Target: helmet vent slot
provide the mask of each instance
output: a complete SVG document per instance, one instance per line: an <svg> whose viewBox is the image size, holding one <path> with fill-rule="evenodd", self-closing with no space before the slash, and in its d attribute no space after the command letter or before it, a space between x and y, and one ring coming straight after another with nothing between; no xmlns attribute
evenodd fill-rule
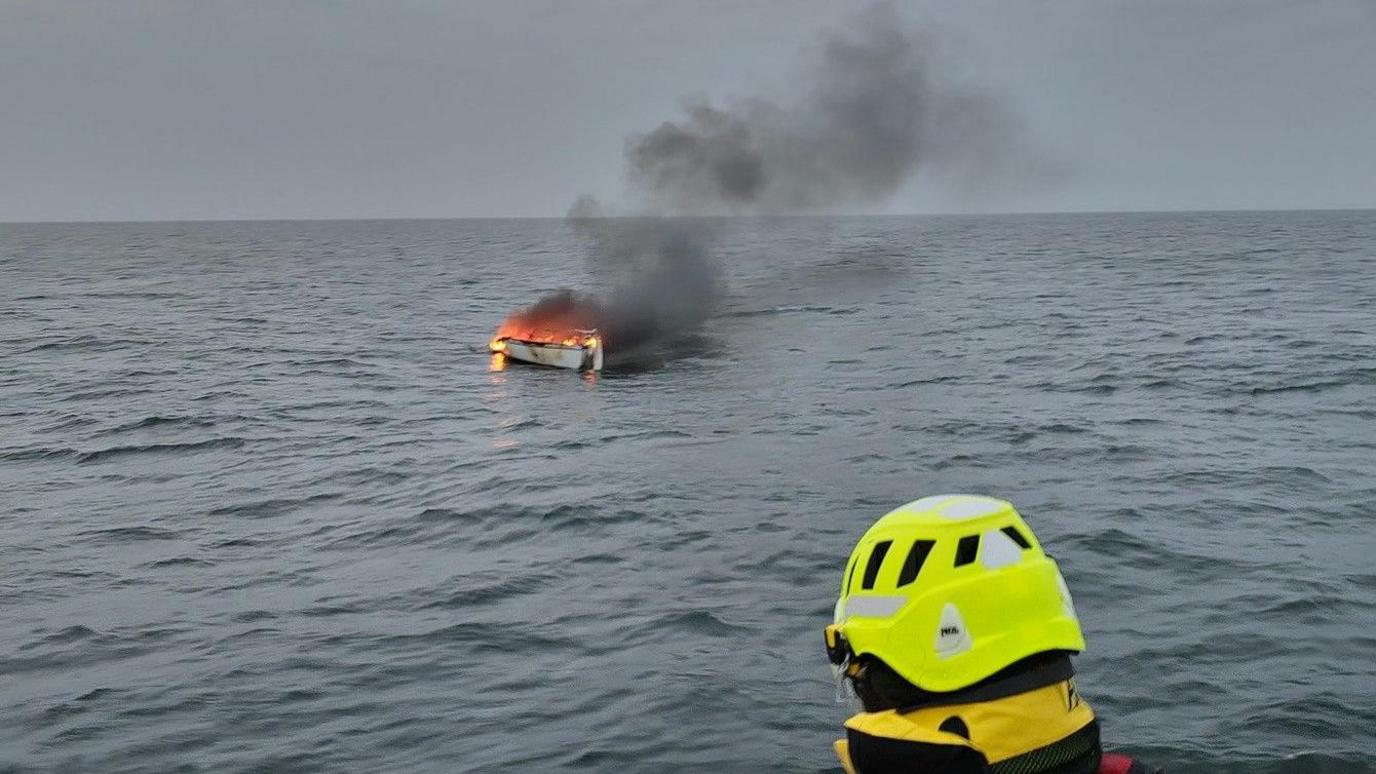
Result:
<svg viewBox="0 0 1376 774"><path fill-rule="evenodd" d="M846 578L845 589L843 595L848 597L853 581L855 572L860 562L858 559L853 560Z"/></svg>
<svg viewBox="0 0 1376 774"><path fill-rule="evenodd" d="M1030 548L1030 543L1015 526L1010 525L1002 528L1001 531L1016 543L1024 550Z"/></svg>
<svg viewBox="0 0 1376 774"><path fill-rule="evenodd" d="M980 536L978 534L962 537L959 541L953 566L958 567L973 563L975 561L978 551Z"/></svg>
<svg viewBox="0 0 1376 774"><path fill-rule="evenodd" d="M893 541L883 541L876 544L869 558L865 571L862 584L862 589L867 590L873 589L881 566L886 555Z"/></svg>
<svg viewBox="0 0 1376 774"><path fill-rule="evenodd" d="M902 566L897 583L899 587L909 584L916 579L925 561L934 545L934 541L926 540L915 541Z"/></svg>

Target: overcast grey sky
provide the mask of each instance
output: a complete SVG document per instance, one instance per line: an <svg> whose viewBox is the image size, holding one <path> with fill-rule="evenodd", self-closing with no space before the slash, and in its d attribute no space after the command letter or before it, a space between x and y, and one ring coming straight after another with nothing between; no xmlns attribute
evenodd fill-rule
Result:
<svg viewBox="0 0 1376 774"><path fill-rule="evenodd" d="M625 138L679 117L682 98L785 94L799 74L799 55L827 28L842 26L854 5L828 0L497 0L489 2L220 0L0 0L0 221L243 218L558 216L583 192L616 202L624 190ZM943 78L992 93L1025 124L1025 137L1059 173L972 195L919 173L881 211L908 212L1376 207L1376 0L951 0L895 3L937 49Z"/></svg>

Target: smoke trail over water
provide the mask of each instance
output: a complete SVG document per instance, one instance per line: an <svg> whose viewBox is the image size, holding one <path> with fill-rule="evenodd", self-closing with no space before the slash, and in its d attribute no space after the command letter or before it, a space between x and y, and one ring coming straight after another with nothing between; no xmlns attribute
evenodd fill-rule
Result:
<svg viewBox="0 0 1376 774"><path fill-rule="evenodd" d="M625 154L635 206L631 218L607 218L595 198L582 196L569 211L569 220L588 243L592 270L613 289L602 304L610 346L628 346L694 330L714 312L722 287L711 246L720 224L714 216L854 211L882 203L921 169L930 169L935 176L973 186L990 175L1012 139L1012 125L999 104L981 93L946 87L934 78L920 42L890 4L867 6L843 27L823 36L816 51L808 53L805 86L780 102L757 97L716 104L701 100L685 103L683 116L628 139Z"/></svg>
<svg viewBox="0 0 1376 774"><path fill-rule="evenodd" d="M760 98L736 100L720 106L699 100L685 105L685 116L629 140L626 153L631 180L648 213L675 215L830 213L880 204L920 170L962 179L968 187L994 181L1002 165L1019 146L1015 123L997 100L973 89L956 87L936 78L922 38L909 28L890 4L865 7L844 27L826 34L808 58L804 89L781 104Z"/></svg>
<svg viewBox="0 0 1376 774"><path fill-rule="evenodd" d="M892 193L909 176L919 157L923 100L928 88L915 45L890 6L874 6L862 13L850 30L829 34L822 45L819 57L810 64L811 87L786 107L757 97L720 107L701 101L686 106L686 117L632 139L626 151L632 178L653 210L681 214L734 214L832 211L855 203L873 203Z"/></svg>

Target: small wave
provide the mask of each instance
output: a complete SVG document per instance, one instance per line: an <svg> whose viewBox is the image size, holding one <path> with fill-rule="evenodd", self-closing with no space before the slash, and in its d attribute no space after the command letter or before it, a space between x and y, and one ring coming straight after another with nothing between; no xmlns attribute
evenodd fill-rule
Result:
<svg viewBox="0 0 1376 774"><path fill-rule="evenodd" d="M195 401L212 401L216 400L240 398L245 397L245 393L230 389L223 389L221 390L214 390L197 395L190 400Z"/></svg>
<svg viewBox="0 0 1376 774"><path fill-rule="evenodd" d="M886 385L885 389L899 390L924 385L934 385L960 381L961 377L957 376L948 375L946 376L935 376L927 378L912 380Z"/></svg>
<svg viewBox="0 0 1376 774"><path fill-rule="evenodd" d="M178 715L202 709L210 702L208 698L201 696L187 696L174 701L157 703L150 703L146 701L137 705L120 707L115 711L114 716L120 719L127 719L141 723L171 715Z"/></svg>
<svg viewBox="0 0 1376 774"><path fill-rule="evenodd" d="M1283 480L1289 483L1298 483L1302 482L1314 484L1321 483L1331 483L1332 479L1312 468L1304 466L1270 466L1261 468L1257 472L1260 478L1270 480Z"/></svg>
<svg viewBox="0 0 1376 774"><path fill-rule="evenodd" d="M438 507L423 509L416 517L418 521L435 521L439 522L450 521L469 521L477 517L474 512Z"/></svg>
<svg viewBox="0 0 1376 774"><path fill-rule="evenodd" d="M1126 461L1151 459L1155 456L1150 448L1136 444L1106 444L1091 453L1116 461Z"/></svg>
<svg viewBox="0 0 1376 774"><path fill-rule="evenodd" d="M1089 432L1088 428L1061 422L1038 426L1038 432L1062 434L1081 434Z"/></svg>
<svg viewBox="0 0 1376 774"><path fill-rule="evenodd" d="M268 541L253 538L243 537L226 539L208 544L211 549L218 549L248 547L254 547L263 545Z"/></svg>
<svg viewBox="0 0 1376 774"><path fill-rule="evenodd" d="M100 633L93 629L82 625L73 625L46 636L39 640L21 645L18 650L25 651L40 647L60 644L64 644L102 637Z"/></svg>
<svg viewBox="0 0 1376 774"><path fill-rule="evenodd" d="M514 652L533 655L543 652L565 652L576 644L571 638L545 634L540 627L533 625L520 625L496 627L475 622L460 622L421 632L376 637L369 647L381 650L428 651L435 646L452 647L470 655L485 654L509 655Z"/></svg>
<svg viewBox="0 0 1376 774"><path fill-rule="evenodd" d="M216 424L213 420L202 417L170 417L158 415L152 415L96 432L97 437L157 427L182 427L205 428L212 427Z"/></svg>
<svg viewBox="0 0 1376 774"><path fill-rule="evenodd" d="M149 652L149 646L136 646L122 643L120 638L96 632L85 627L70 627L57 635L70 634L69 638L38 641L20 647L17 652L32 650L37 651L29 656L8 657L0 656L0 674L13 675L31 672L50 672L54 670L71 670L97 663L135 657Z"/></svg>
<svg viewBox="0 0 1376 774"><path fill-rule="evenodd" d="M564 579L553 574L537 573L503 578L494 581L482 582L468 576L455 577L452 582L456 589L442 598L411 604L410 610L429 610L442 609L465 610L471 607L541 592L557 586Z"/></svg>
<svg viewBox="0 0 1376 774"><path fill-rule="evenodd" d="M188 293L157 291L90 291L78 294L77 297L101 299L160 300L190 297Z"/></svg>
<svg viewBox="0 0 1376 774"><path fill-rule="evenodd" d="M933 470L941 471L954 467L989 467L993 465L991 461L984 457L979 457L967 454L957 454L946 458L938 460L932 463Z"/></svg>
<svg viewBox="0 0 1376 774"><path fill-rule="evenodd" d="M1291 625L1309 624L1320 625L1328 621L1350 616L1354 619L1368 613L1376 604L1359 599L1325 596L1311 596L1280 598L1273 595L1252 594L1230 599L1229 604L1237 612L1243 612L1256 620L1274 620Z"/></svg>
<svg viewBox="0 0 1376 774"><path fill-rule="evenodd" d="M852 314L856 311L850 308L839 309L835 307L825 306L817 306L798 305L794 306L782 306L762 309L740 310L725 313L721 317L730 318L748 318L796 313Z"/></svg>
<svg viewBox="0 0 1376 774"><path fill-rule="evenodd" d="M0 452L0 460L16 462L25 461L55 459L73 457L81 454L78 450L67 447L56 448L44 447L23 449Z"/></svg>
<svg viewBox="0 0 1376 774"><path fill-rule="evenodd" d="M181 533L173 530L143 525L136 525L89 530L78 534L84 537L89 537L118 542L125 542L149 540L171 540L181 538Z"/></svg>
<svg viewBox="0 0 1376 774"><path fill-rule="evenodd" d="M85 713L94 709L86 705L117 694L120 692L107 688L95 688L68 701L58 703L43 710L42 715L47 722L61 722L65 720ZM0 766L0 772L7 772L4 768Z"/></svg>
<svg viewBox="0 0 1376 774"><path fill-rule="evenodd" d="M1217 486L1235 482L1249 475L1249 473L1229 470L1186 470L1167 474L1164 480L1168 483L1186 488L1200 486Z"/></svg>
<svg viewBox="0 0 1376 774"><path fill-rule="evenodd" d="M1109 395L1117 392L1118 386L1102 382L1108 375L1100 375L1097 379L1086 382L1067 383L1039 382L1028 386L1033 390L1055 393L1064 393L1098 395Z"/></svg>
<svg viewBox="0 0 1376 774"><path fill-rule="evenodd" d="M619 564L626 561L626 557L618 554L606 553L598 553L594 554L586 554L575 557L572 561L573 564L583 564L604 565Z"/></svg>
<svg viewBox="0 0 1376 774"><path fill-rule="evenodd" d="M146 569L157 569L179 567L210 567L216 564L211 561L194 557L184 556L163 559L145 563L139 566Z"/></svg>
<svg viewBox="0 0 1376 774"><path fill-rule="evenodd" d="M677 439L690 439L694 437L691 433L676 429L668 428L659 428L650 430L622 433L609 433L598 436L597 442L603 444L634 440Z"/></svg>
<svg viewBox="0 0 1376 774"><path fill-rule="evenodd" d="M68 393L63 396L64 401L71 403L80 403L94 401L99 401L109 398L127 398L139 395L148 395L154 393L153 389L144 387L122 386Z"/></svg>
<svg viewBox="0 0 1376 774"><path fill-rule="evenodd" d="M318 359L295 361L288 361L290 365L303 366L325 366L340 367L346 369L373 369L373 365L345 357Z"/></svg>
<svg viewBox="0 0 1376 774"><path fill-rule="evenodd" d="M1358 573L1352 573L1345 576L1346 580L1358 588L1376 592L1376 573L1368 573L1364 574Z"/></svg>
<svg viewBox="0 0 1376 774"><path fill-rule="evenodd" d="M74 701L86 702L107 697L118 692L108 688L95 688L75 698Z"/></svg>
<svg viewBox="0 0 1376 774"><path fill-rule="evenodd" d="M112 349L131 343L137 343L130 340L113 341L98 336L90 335L81 335L75 337L52 340L36 344L23 351L25 354L29 354L50 351L74 350L79 351L91 351Z"/></svg>
<svg viewBox="0 0 1376 774"><path fill-rule="evenodd" d="M561 504L540 514L538 519L555 527L576 523L583 523L598 513L597 509L583 505Z"/></svg>
<svg viewBox="0 0 1376 774"><path fill-rule="evenodd" d="M1330 379L1297 384L1270 386L1253 386L1247 391L1253 396L1277 394L1296 392L1303 393L1313 393L1350 386L1352 382L1345 380Z"/></svg>
<svg viewBox="0 0 1376 774"><path fill-rule="evenodd" d="M254 518L268 518L283 515L296 509L317 503L337 501L343 495L338 493L321 493L302 498L290 498L272 499L222 506L210 510L207 515L216 516L230 516Z"/></svg>
<svg viewBox="0 0 1376 774"><path fill-rule="evenodd" d="M120 446L84 453L77 457L77 462L82 463L97 462L124 456L144 454L171 454L222 448L230 449L242 447L246 443L245 439L238 437L224 437L195 442L172 443Z"/></svg>
<svg viewBox="0 0 1376 774"><path fill-rule="evenodd" d="M366 608L359 604L323 604L297 610L294 614L308 618L331 617L339 615L346 615L366 612Z"/></svg>
<svg viewBox="0 0 1376 774"><path fill-rule="evenodd" d="M701 610L682 611L656 617L646 628L655 632L666 631L677 631L690 632L697 635L706 635L716 637L734 637L750 630L746 627L730 623L710 611Z"/></svg>
<svg viewBox="0 0 1376 774"><path fill-rule="evenodd" d="M329 541L325 546L331 549L340 549L365 546L374 547L385 545L397 545L411 542L422 530L418 527L411 525L395 525L378 528L370 528L340 536Z"/></svg>

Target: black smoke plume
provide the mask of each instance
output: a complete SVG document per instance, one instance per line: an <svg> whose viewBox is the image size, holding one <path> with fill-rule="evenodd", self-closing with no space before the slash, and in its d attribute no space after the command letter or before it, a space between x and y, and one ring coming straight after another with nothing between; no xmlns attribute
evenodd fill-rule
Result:
<svg viewBox="0 0 1376 774"><path fill-rule="evenodd" d="M683 116L628 139L625 154L634 206L631 217L609 218L594 198L582 196L569 211L569 220L588 244L592 270L612 291L599 303L610 351L695 331L714 311L723 288L711 247L721 216L794 213L835 213L867 208L883 202L921 169L968 187L981 184L1013 145L1012 126L998 103L978 92L944 86L933 74L919 37L911 33L891 4L879 4L863 9L843 27L827 33L807 58L805 86L785 100L738 99L719 104L701 100L686 102Z"/></svg>

